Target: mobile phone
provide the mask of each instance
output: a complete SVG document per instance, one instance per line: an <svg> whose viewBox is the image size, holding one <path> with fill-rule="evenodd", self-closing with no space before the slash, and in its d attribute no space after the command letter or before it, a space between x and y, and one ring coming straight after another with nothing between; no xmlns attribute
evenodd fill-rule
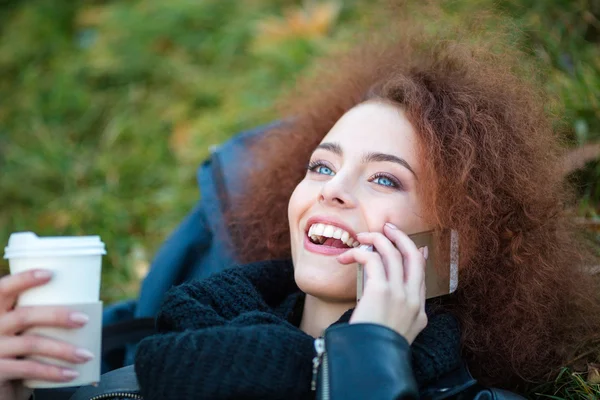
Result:
<svg viewBox="0 0 600 400"><path fill-rule="evenodd" d="M426 299L445 295L454 292L458 285L458 233L453 230L437 234L433 231L427 231L408 235L418 248L428 246L428 257L426 262L425 271ZM357 271L357 302L362 296L367 278L365 272L363 265L358 264ZM362 245L360 247L369 251L373 251L373 246L369 245ZM444 244L437 246L436 244L441 242Z"/></svg>

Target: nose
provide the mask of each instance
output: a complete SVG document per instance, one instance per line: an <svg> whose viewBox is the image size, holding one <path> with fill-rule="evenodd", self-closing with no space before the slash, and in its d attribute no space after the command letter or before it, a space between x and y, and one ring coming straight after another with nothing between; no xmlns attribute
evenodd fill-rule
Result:
<svg viewBox="0 0 600 400"><path fill-rule="evenodd" d="M319 197L319 201L323 204L334 207L351 208L356 205L356 199L352 192L352 186L350 182L345 182L341 175L337 175L323 184Z"/></svg>

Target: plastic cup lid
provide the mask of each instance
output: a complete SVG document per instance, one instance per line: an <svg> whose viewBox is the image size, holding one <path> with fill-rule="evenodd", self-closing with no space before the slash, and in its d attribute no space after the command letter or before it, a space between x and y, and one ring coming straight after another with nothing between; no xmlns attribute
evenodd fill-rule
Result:
<svg viewBox="0 0 600 400"><path fill-rule="evenodd" d="M99 236L74 236L52 237L38 237L34 232L19 232L11 234L4 256L5 259L30 257L51 256L88 255L102 255L106 254L105 245L101 240Z"/></svg>

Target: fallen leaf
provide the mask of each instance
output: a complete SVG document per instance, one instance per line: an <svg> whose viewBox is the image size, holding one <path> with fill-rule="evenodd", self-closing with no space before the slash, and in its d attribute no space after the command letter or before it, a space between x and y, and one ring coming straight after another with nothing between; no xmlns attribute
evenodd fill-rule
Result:
<svg viewBox="0 0 600 400"><path fill-rule="evenodd" d="M337 19L341 8L341 3L337 1L326 1L303 7L289 9L284 12L284 17L280 18L271 16L266 18L258 23L258 30L256 41L261 44L276 42L293 38L316 38L324 36L329 32Z"/></svg>
<svg viewBox="0 0 600 400"><path fill-rule="evenodd" d="M164 55L166 54L173 50L175 46L172 40L168 38L162 37L155 40L152 47L156 53Z"/></svg>
<svg viewBox="0 0 600 400"><path fill-rule="evenodd" d="M185 155L189 145L191 138L192 131L192 127L190 123L186 121L176 123L171 134L169 141L170 146L172 150L178 158L180 158Z"/></svg>
<svg viewBox="0 0 600 400"><path fill-rule="evenodd" d="M146 249L140 244L135 244L132 248L129 255L130 261L132 263L133 271L136 277L135 283L141 281L147 275L150 265L148 260L147 253Z"/></svg>
<svg viewBox="0 0 600 400"><path fill-rule="evenodd" d="M107 9L103 6L96 6L94 7L88 7L83 9L77 14L76 19L76 25L79 27L92 27L100 25L104 20L107 14Z"/></svg>
<svg viewBox="0 0 600 400"><path fill-rule="evenodd" d="M587 379L588 383L593 384L600 384L600 364L588 364L588 370Z"/></svg>
<svg viewBox="0 0 600 400"><path fill-rule="evenodd" d="M574 218L576 224L587 230L600 233L600 221L596 218L575 217L577 218Z"/></svg>
<svg viewBox="0 0 600 400"><path fill-rule="evenodd" d="M134 264L134 271L138 280L143 280L146 276L148 272L150 265L150 263L146 260L137 260Z"/></svg>
<svg viewBox="0 0 600 400"><path fill-rule="evenodd" d="M308 29L317 35L325 35L331 29L339 14L341 7L339 2L327 2L315 7L311 14L310 22L308 25Z"/></svg>
<svg viewBox="0 0 600 400"><path fill-rule="evenodd" d="M600 159L600 143L589 143L571 150L563 157L563 174L567 175L583 167L588 162Z"/></svg>
<svg viewBox="0 0 600 400"><path fill-rule="evenodd" d="M55 211L47 212L41 215L38 220L37 223L40 227L45 228L51 228L57 231L61 231L71 225L72 219L71 213L64 210Z"/></svg>

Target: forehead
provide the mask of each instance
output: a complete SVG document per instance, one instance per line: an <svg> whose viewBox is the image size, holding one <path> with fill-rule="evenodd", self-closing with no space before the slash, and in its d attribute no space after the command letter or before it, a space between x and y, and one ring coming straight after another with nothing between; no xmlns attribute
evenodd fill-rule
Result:
<svg viewBox="0 0 600 400"><path fill-rule="evenodd" d="M406 117L403 110L399 107L384 102L370 101L356 106L343 115L321 142L337 143L342 147L344 154L378 152L395 155L404 159L416 168L416 159L417 141L414 129Z"/></svg>

